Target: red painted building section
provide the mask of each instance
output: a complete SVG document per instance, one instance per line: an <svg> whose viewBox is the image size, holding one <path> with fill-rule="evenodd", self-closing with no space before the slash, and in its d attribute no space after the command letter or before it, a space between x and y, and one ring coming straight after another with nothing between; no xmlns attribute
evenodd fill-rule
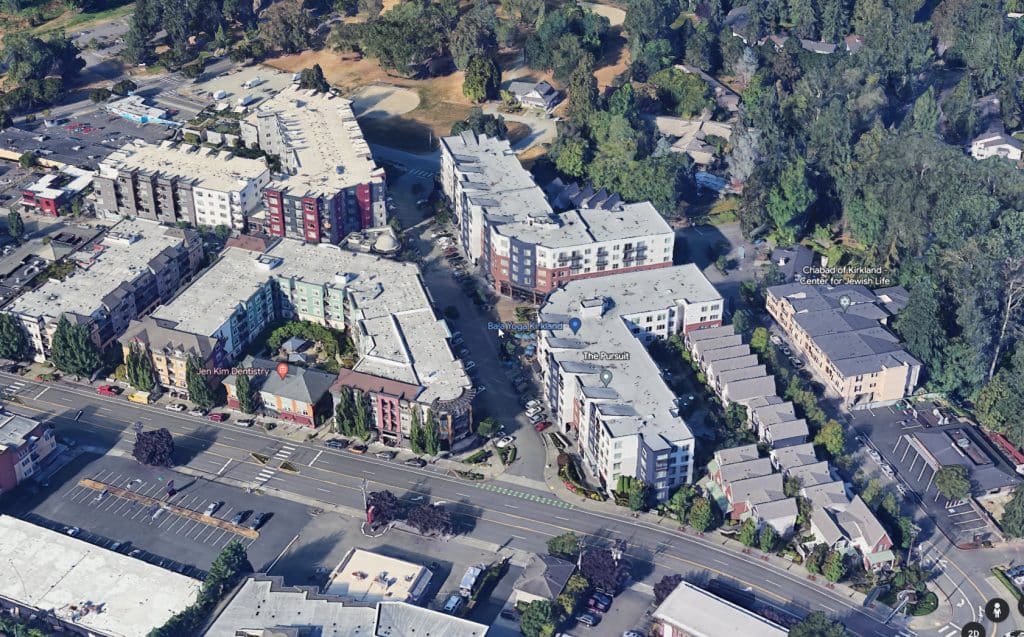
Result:
<svg viewBox="0 0 1024 637"><path fill-rule="evenodd" d="M400 439L402 435L401 426L401 408L398 398L379 393L376 396L377 405L376 414L376 425L379 431L383 434L389 434Z"/></svg>
<svg viewBox="0 0 1024 637"><path fill-rule="evenodd" d="M714 327L718 327L722 325L722 319L716 319L716 320L694 323L683 325L683 334L687 333L691 331Z"/></svg>
<svg viewBox="0 0 1024 637"><path fill-rule="evenodd" d="M276 190L267 189L265 192L265 199L268 209L268 222L270 234L281 237L285 237L285 229L283 217L283 197L281 192Z"/></svg>
<svg viewBox="0 0 1024 637"><path fill-rule="evenodd" d="M34 207L39 211L54 217L59 216L59 200L41 196L29 190L25 190L23 193L22 203L28 206Z"/></svg>
<svg viewBox="0 0 1024 637"><path fill-rule="evenodd" d="M372 193L370 184L363 184L356 185L356 198L359 208L360 219L362 228L368 228L373 225L372 210Z"/></svg>

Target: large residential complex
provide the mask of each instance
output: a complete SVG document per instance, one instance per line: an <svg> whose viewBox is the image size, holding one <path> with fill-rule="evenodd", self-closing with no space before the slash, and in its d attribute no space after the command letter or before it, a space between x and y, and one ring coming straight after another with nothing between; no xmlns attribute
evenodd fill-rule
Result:
<svg viewBox="0 0 1024 637"><path fill-rule="evenodd" d="M541 311L541 322L564 325L559 329L541 330L538 358L542 371L542 390L552 410L552 418L561 430L578 437L585 463L609 491L614 488L620 475L636 477L651 485L658 500L665 499L678 485L692 481L694 437L676 408L676 397L662 379L658 368L644 347L648 341L722 323L723 299L695 265L690 264L663 269L618 274L613 281L592 280L573 281L552 293ZM568 328L568 320L578 318L582 323L576 332Z"/></svg>
<svg viewBox="0 0 1024 637"><path fill-rule="evenodd" d="M195 356L203 367L213 367L223 362L224 354L219 342L215 338L183 332L173 329L174 324L148 316L140 320L132 321L126 331L118 340L122 347L123 359L127 360L128 355L132 348L140 349L147 354L152 362L156 380L162 388L167 389L185 398L189 397L186 373L187 360Z"/></svg>
<svg viewBox="0 0 1024 637"><path fill-rule="evenodd" d="M409 433L412 409L431 410L442 432L452 441L465 437L471 431L473 390L469 377L448 346L449 331L444 321L438 318L416 265L392 261L378 256L348 251L329 244L309 244L282 238L263 253L236 247L226 248L219 260L178 297L153 312L154 319L176 331L214 339L225 354L216 364L233 364L260 333L275 320L306 320L340 330L348 330L358 353L358 362L352 370L343 370L336 383L370 392L380 435L399 444Z"/></svg>
<svg viewBox="0 0 1024 637"><path fill-rule="evenodd" d="M12 490L23 481L33 476L50 454L57 447L52 427L39 421L23 416L0 411L0 495Z"/></svg>
<svg viewBox="0 0 1024 637"><path fill-rule="evenodd" d="M239 157L232 153L167 141L156 145L134 140L107 157L101 164L95 183L98 210L173 224L178 222L214 227L222 225L235 229L245 229L247 214L260 203L260 196L270 179L270 172L264 160Z"/></svg>
<svg viewBox="0 0 1024 637"><path fill-rule="evenodd" d="M911 394L917 386L922 364L904 350L897 337L883 326L905 303L906 291L901 288L889 288L872 291L862 285L846 285L831 287L793 283L771 287L767 291L766 307L794 346L806 356L808 365L824 379L829 393L839 397L845 406L855 408L882 403L891 403Z"/></svg>
<svg viewBox="0 0 1024 637"><path fill-rule="evenodd" d="M337 243L349 232L386 224L384 169L376 165L351 108L351 102L330 92L304 91L293 85L265 101L241 123L241 137L248 147L257 146L267 153L280 157L284 174L276 175L264 193L267 229L271 234L315 242Z"/></svg>
<svg viewBox="0 0 1024 637"><path fill-rule="evenodd" d="M105 348L124 332L132 320L142 316L159 304L168 301L199 269L203 256L202 244L197 234L190 230L165 227L151 221L133 219L122 221L111 228L101 240L69 256L79 266L65 281L51 280L15 300L3 310L18 318L26 330L37 362L49 359L51 338L62 315L72 322L88 326L96 346Z"/></svg>
<svg viewBox="0 0 1024 637"><path fill-rule="evenodd" d="M441 180L443 191L452 204L463 247L472 261L483 269L493 281L495 290L502 294L538 298L568 281L671 266L675 233L650 202L626 204L616 195L577 186L563 200L572 209L556 213L543 190L535 183L532 176L519 162L508 141L466 132L460 135L441 139Z"/></svg>

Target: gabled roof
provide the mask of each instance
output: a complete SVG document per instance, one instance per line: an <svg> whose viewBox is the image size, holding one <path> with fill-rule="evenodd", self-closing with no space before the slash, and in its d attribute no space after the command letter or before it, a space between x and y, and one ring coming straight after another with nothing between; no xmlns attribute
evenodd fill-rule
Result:
<svg viewBox="0 0 1024 637"><path fill-rule="evenodd" d="M798 445L774 449L769 453L779 467L782 471L818 462L818 460L812 443L806 443Z"/></svg>
<svg viewBox="0 0 1024 637"><path fill-rule="evenodd" d="M217 344L217 340L211 337L174 330L172 321L166 321L148 316L140 320L132 320L123 335L117 339L121 345L137 343L144 345L154 352L165 354L175 352L181 352L186 355L195 354L205 362L214 350Z"/></svg>
<svg viewBox="0 0 1024 637"><path fill-rule="evenodd" d="M758 459L759 453L756 443L746 445L718 450L714 454L715 461L721 466Z"/></svg>
<svg viewBox="0 0 1024 637"><path fill-rule="evenodd" d="M731 503L748 501L753 505L784 498L783 476L777 472L773 474L737 481L731 483Z"/></svg>
<svg viewBox="0 0 1024 637"><path fill-rule="evenodd" d="M541 554L536 554L531 559L514 585L514 589L553 601L564 589L569 579L575 571L575 564L549 555Z"/></svg>
<svg viewBox="0 0 1024 637"><path fill-rule="evenodd" d="M721 466L719 470L723 484L727 484L742 480L764 476L771 474L773 471L770 458L760 458Z"/></svg>
<svg viewBox="0 0 1024 637"><path fill-rule="evenodd" d="M297 365L288 365L286 374L282 377L277 371L278 363L274 361L247 356L238 367L260 368L270 370L268 374L252 377L253 384L259 391L283 398L314 404L320 401L328 392L335 379L334 375L320 370L304 368ZM227 376L223 381L225 385L233 385L237 380L237 376Z"/></svg>

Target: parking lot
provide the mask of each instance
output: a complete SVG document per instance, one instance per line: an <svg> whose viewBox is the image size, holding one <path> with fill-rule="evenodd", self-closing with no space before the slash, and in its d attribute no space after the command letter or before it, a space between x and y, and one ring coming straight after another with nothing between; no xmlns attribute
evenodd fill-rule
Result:
<svg viewBox="0 0 1024 637"><path fill-rule="evenodd" d="M33 152L38 158L95 170L103 158L132 139L139 138L151 143L157 143L174 135L174 131L155 124L144 125L135 123L116 115L98 110L83 115L60 120L50 127L40 120L22 123L18 126L5 129L0 137L2 148L15 153Z"/></svg>
<svg viewBox="0 0 1024 637"><path fill-rule="evenodd" d="M193 478L168 469L142 466L130 459L111 456L98 457L85 454L51 477L47 486L38 487L36 494L27 491L6 505L7 512L37 521L79 529L82 538L102 544L120 542L128 554L136 550L152 555L154 559L205 569L229 541L237 539L245 545L254 568L259 570L273 561L289 542L310 519L310 508L302 504L254 494L210 480ZM271 514L253 539L175 512L167 504L202 513L214 502L222 503L212 515L219 520L230 520L240 512L249 512L241 526L258 511ZM156 507L81 485L84 478L123 488L146 498L158 499L162 504ZM168 485L177 491L168 499Z"/></svg>
<svg viewBox="0 0 1024 637"><path fill-rule="evenodd" d="M877 476L885 482L892 483L906 497L920 503L927 514L953 543L961 545L989 538L989 525L979 507L970 499L951 501L938 492L934 484L932 462L943 462L945 447L956 458L963 456L953 449L953 441L948 432L965 433L970 448L975 449L990 463L976 466L969 471L975 490L975 495L1016 481L1014 472L973 427L952 421L944 424L935 424L935 418L918 417L899 407L889 406L870 410L858 410L851 415L851 425L855 433L864 440L863 452L859 454L863 471L869 476ZM923 453L903 436L921 436L915 439L936 441L939 451Z"/></svg>
<svg viewBox="0 0 1024 637"><path fill-rule="evenodd" d="M249 67L235 66L223 72L207 73L194 84L182 87L179 92L210 103L214 101L213 95L223 91L225 96L217 99L230 102L234 105L240 97L250 95L262 101L276 94L292 83L292 75L276 69L259 65ZM250 104L250 108L258 107L259 101ZM256 86L247 85L253 82L258 82Z"/></svg>

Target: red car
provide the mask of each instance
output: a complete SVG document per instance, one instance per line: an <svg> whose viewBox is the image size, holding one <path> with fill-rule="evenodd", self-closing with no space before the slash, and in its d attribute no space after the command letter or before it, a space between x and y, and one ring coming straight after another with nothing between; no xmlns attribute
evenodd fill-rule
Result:
<svg viewBox="0 0 1024 637"><path fill-rule="evenodd" d="M109 385L102 385L97 388L97 393L108 396L117 396L119 393L118 389Z"/></svg>
<svg viewBox="0 0 1024 637"><path fill-rule="evenodd" d="M209 420L216 422L221 422L227 420L227 415L220 413L210 413L205 417Z"/></svg>
<svg viewBox="0 0 1024 637"><path fill-rule="evenodd" d="M540 421L534 424L534 428L537 432L541 432L550 426L550 421Z"/></svg>

